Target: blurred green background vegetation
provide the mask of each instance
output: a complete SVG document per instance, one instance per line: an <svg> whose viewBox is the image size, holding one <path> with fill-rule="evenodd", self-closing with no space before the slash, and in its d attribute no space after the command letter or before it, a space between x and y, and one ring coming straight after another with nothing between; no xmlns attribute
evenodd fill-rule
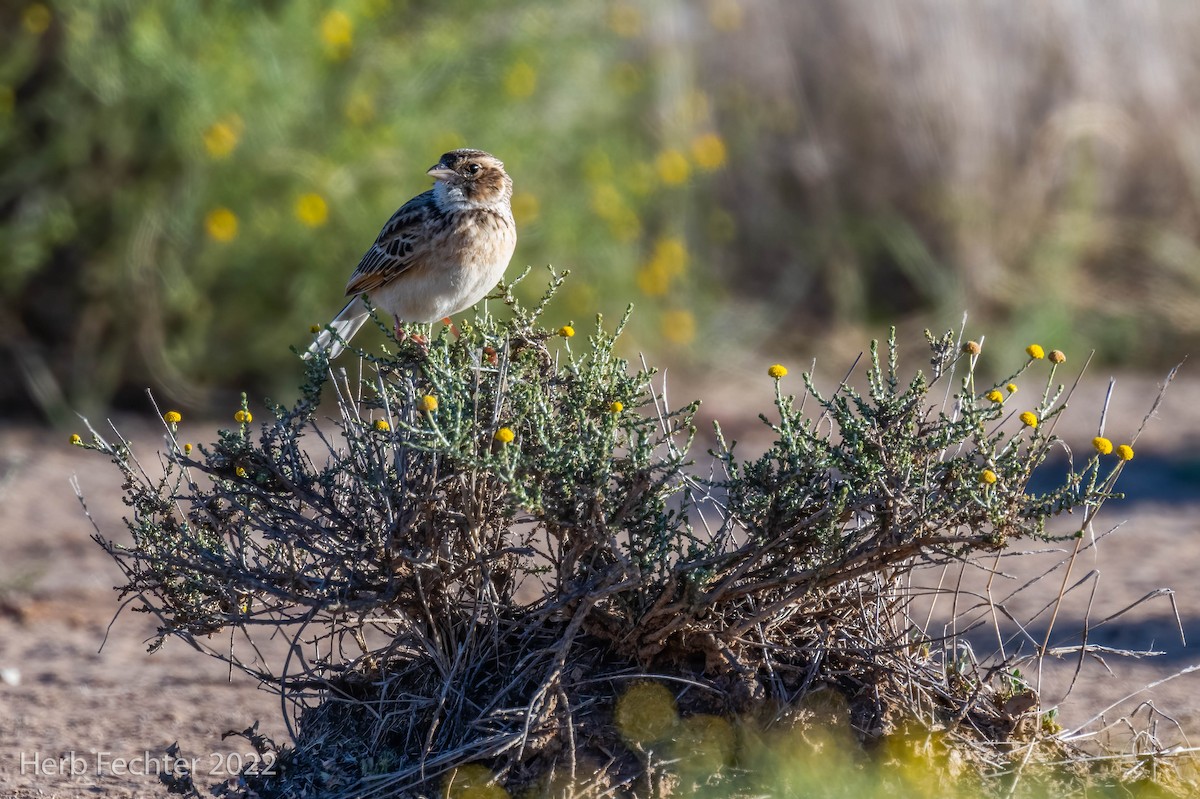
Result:
<svg viewBox="0 0 1200 799"><path fill-rule="evenodd" d="M57 418L69 410L135 403L150 385L174 407L202 409L231 390L288 400L300 369L289 351L340 309L345 280L392 210L430 184L423 171L445 150L468 144L497 153L515 179L520 242L510 274L549 263L575 272L547 321L578 321L638 306L626 347L685 370L748 352L857 347L887 326L946 328L968 311L976 328L1140 366L1173 361L1200 339L1200 46L1200 5L1181 3L962 2L841 3L728 0L485 1L353 0L183 3L160 0L65 0L3 4L0 20L0 409Z"/></svg>

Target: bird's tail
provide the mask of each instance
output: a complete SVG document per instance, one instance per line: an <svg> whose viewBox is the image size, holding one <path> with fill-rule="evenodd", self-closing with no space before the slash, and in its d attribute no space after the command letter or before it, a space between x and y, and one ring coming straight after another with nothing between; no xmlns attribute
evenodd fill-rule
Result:
<svg viewBox="0 0 1200 799"><path fill-rule="evenodd" d="M356 296L347 304L333 321L322 330L303 357L308 360L318 353L328 351L329 360L336 358L345 348L345 342L348 342L370 317L369 310L361 298Z"/></svg>

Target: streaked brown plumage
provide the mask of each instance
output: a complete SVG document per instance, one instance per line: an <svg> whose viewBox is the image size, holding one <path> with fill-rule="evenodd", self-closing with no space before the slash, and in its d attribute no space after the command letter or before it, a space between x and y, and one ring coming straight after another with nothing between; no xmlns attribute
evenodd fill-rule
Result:
<svg viewBox="0 0 1200 799"><path fill-rule="evenodd" d="M330 325L314 341L305 357L328 349L331 360L370 316L360 297L367 295L376 308L392 314L398 322L433 322L450 316L478 303L501 278L515 249L516 231L510 205L513 184L499 160L484 151L461 148L447 153L427 173L435 178L434 188L411 199L390 218L351 276L345 292L353 298Z"/></svg>

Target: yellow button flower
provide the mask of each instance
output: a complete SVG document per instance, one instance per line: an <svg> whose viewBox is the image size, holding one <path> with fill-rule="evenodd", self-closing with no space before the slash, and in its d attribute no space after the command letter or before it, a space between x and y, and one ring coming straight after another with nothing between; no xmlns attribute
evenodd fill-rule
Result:
<svg viewBox="0 0 1200 799"><path fill-rule="evenodd" d="M668 149L661 152L655 160L655 168L658 176L662 183L669 186L684 184L690 176L690 167L686 157L677 149Z"/></svg>
<svg viewBox="0 0 1200 799"><path fill-rule="evenodd" d="M163 420L169 424L179 424L182 420L181 414L176 411L172 410L167 412L163 416Z"/></svg>
<svg viewBox="0 0 1200 799"><path fill-rule="evenodd" d="M564 338L569 338L574 336L575 332L574 328L570 325L564 325L557 331L558 335Z"/></svg>
<svg viewBox="0 0 1200 799"><path fill-rule="evenodd" d="M1003 394L998 390L995 389L991 390L985 395L986 399L993 403L1002 403L1004 400Z"/></svg>
<svg viewBox="0 0 1200 799"><path fill-rule="evenodd" d="M424 395L418 402L418 407L421 411L428 412L433 412L437 410L439 405L438 400L434 395Z"/></svg>
<svg viewBox="0 0 1200 799"><path fill-rule="evenodd" d="M536 89L538 77L537 72L529 63L523 60L519 60L508 69L504 77L504 90L509 97L517 99L527 98L533 94Z"/></svg>
<svg viewBox="0 0 1200 799"><path fill-rule="evenodd" d="M375 421L373 426L376 431L387 432L391 429L389 424L386 420L380 419Z"/></svg>
<svg viewBox="0 0 1200 799"><path fill-rule="evenodd" d="M1112 441L1104 437L1098 436L1092 439L1092 444L1095 450L1102 455L1109 455L1113 450L1113 446Z"/></svg>
<svg viewBox="0 0 1200 799"><path fill-rule="evenodd" d="M241 478L247 478L247 473L243 467L239 466L235 470L236 475Z"/></svg>
<svg viewBox="0 0 1200 799"><path fill-rule="evenodd" d="M768 368L767 372L770 377L776 380L778 380L784 377L788 374L788 369L784 366L780 364L773 364Z"/></svg>
<svg viewBox="0 0 1200 799"><path fill-rule="evenodd" d="M1025 350L1031 359L1037 360L1042 359L1046 356L1044 350L1039 344L1031 344Z"/></svg>
<svg viewBox="0 0 1200 799"><path fill-rule="evenodd" d="M495 440L503 444L511 443L515 438L515 434L513 430L507 427L501 427L495 432L494 437Z"/></svg>
<svg viewBox="0 0 1200 799"><path fill-rule="evenodd" d="M193 445L190 443L186 443L183 448L184 454L189 456L193 450Z"/></svg>
<svg viewBox="0 0 1200 799"><path fill-rule="evenodd" d="M1129 461L1133 459L1134 455L1134 451L1131 446L1123 444L1116 447L1116 453L1120 460L1125 461Z"/></svg>
<svg viewBox="0 0 1200 799"><path fill-rule="evenodd" d="M22 25L29 34L40 35L48 29L52 20L52 13L46 5L41 3L33 3L26 7L22 14Z"/></svg>
<svg viewBox="0 0 1200 799"><path fill-rule="evenodd" d="M998 479L997 475L991 469L985 469L981 471L979 478L982 483L990 485L996 483Z"/></svg>
<svg viewBox="0 0 1200 799"><path fill-rule="evenodd" d="M1020 421L1026 426L1036 429L1039 424L1039 420L1036 414L1030 411L1022 412L1019 417Z"/></svg>
<svg viewBox="0 0 1200 799"><path fill-rule="evenodd" d="M253 416L249 411L243 410L238 410L234 416L235 421L242 424L250 424L253 420Z"/></svg>
<svg viewBox="0 0 1200 799"><path fill-rule="evenodd" d="M82 446L82 441L81 437L77 434L72 434L70 437L70 444L76 446Z"/></svg>
<svg viewBox="0 0 1200 799"><path fill-rule="evenodd" d="M217 207L209 212L205 217L205 229L210 238L220 243L227 243L236 238L238 231L238 218L231 210L225 207Z"/></svg>
<svg viewBox="0 0 1200 799"><path fill-rule="evenodd" d="M320 23L320 37L325 47L327 57L333 60L343 60L349 55L353 47L354 27L353 22L348 15L339 10L332 10L325 14Z"/></svg>
<svg viewBox="0 0 1200 799"><path fill-rule="evenodd" d="M319 194L310 192L301 195L296 201L294 208L295 215L304 226L313 228L323 226L328 220L328 207L324 198Z"/></svg>
<svg viewBox="0 0 1200 799"><path fill-rule="evenodd" d="M726 146L721 136L715 133L705 133L694 138L691 143L691 152L693 160L702 170L711 171L718 169L725 163L727 156Z"/></svg>
<svg viewBox="0 0 1200 799"><path fill-rule="evenodd" d="M1005 389L1011 394L1018 392L1018 386L1014 383L1006 383Z"/></svg>
<svg viewBox="0 0 1200 799"><path fill-rule="evenodd" d="M625 406L620 400L614 401L609 405L609 411L614 414L618 414L622 412Z"/></svg>

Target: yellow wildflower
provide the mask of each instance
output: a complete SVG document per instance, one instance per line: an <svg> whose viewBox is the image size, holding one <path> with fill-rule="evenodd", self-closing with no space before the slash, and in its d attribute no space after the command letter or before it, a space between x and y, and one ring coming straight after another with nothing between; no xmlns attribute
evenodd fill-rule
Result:
<svg viewBox="0 0 1200 799"><path fill-rule="evenodd" d="M328 207L324 198L320 194L310 192L301 195L296 201L294 208L294 212L297 218L305 225L313 228L323 226L328 220Z"/></svg>
<svg viewBox="0 0 1200 799"><path fill-rule="evenodd" d="M344 106L343 111L345 118L351 123L357 126L362 126L368 123L375 117L376 109L374 98L370 93L363 91L357 91L352 93Z"/></svg>
<svg viewBox="0 0 1200 799"><path fill-rule="evenodd" d="M1006 384L1005 389L1011 394L1018 392L1018 386L1014 383L1011 382Z"/></svg>
<svg viewBox="0 0 1200 799"><path fill-rule="evenodd" d="M993 403L1001 403L1005 400L1000 390L992 389L985 395L986 399Z"/></svg>
<svg viewBox="0 0 1200 799"><path fill-rule="evenodd" d="M721 136L710 132L695 137L691 143L691 156L697 166L706 171L713 171L724 165L727 155L726 146Z"/></svg>
<svg viewBox="0 0 1200 799"><path fill-rule="evenodd" d="M997 475L991 469L984 469L980 474L979 478L982 483L990 485L996 483L998 479Z"/></svg>
<svg viewBox="0 0 1200 799"><path fill-rule="evenodd" d="M767 372L770 377L776 380L778 380L784 377L788 374L788 369L784 366L780 364L773 364L768 368Z"/></svg>
<svg viewBox="0 0 1200 799"><path fill-rule="evenodd" d="M321 332L323 328L320 325L314 324L310 326L310 333L317 334Z"/></svg>
<svg viewBox="0 0 1200 799"><path fill-rule="evenodd" d="M640 33L642 25L642 16L640 10L631 3L627 2L617 2L610 8L608 23L611 30L619 36L627 38L635 37Z"/></svg>
<svg viewBox="0 0 1200 799"><path fill-rule="evenodd" d="M495 440L503 444L511 443L515 438L515 433L511 428L505 427L501 427L495 432L494 437Z"/></svg>
<svg viewBox="0 0 1200 799"><path fill-rule="evenodd" d="M564 325L557 331L558 335L564 338L569 338L574 336L575 332L574 328L570 325Z"/></svg>
<svg viewBox="0 0 1200 799"><path fill-rule="evenodd" d="M386 432L390 431L390 425L386 420L380 419L375 421L373 426L376 431L382 432Z"/></svg>
<svg viewBox="0 0 1200 799"><path fill-rule="evenodd" d="M715 30L726 32L733 31L741 28L743 23L743 10L738 0L710 0L708 7L709 22Z"/></svg>
<svg viewBox="0 0 1200 799"><path fill-rule="evenodd" d="M1039 344L1031 344L1025 350L1031 359L1037 360L1042 359L1046 356L1044 350Z"/></svg>
<svg viewBox="0 0 1200 799"><path fill-rule="evenodd" d="M183 449L185 455L190 455L193 450L193 445L190 443L185 443Z"/></svg>
<svg viewBox="0 0 1200 799"><path fill-rule="evenodd" d="M678 149L668 149L661 152L655 160L655 167L659 178L664 184L669 186L682 184L688 180L690 173L690 167L688 161Z"/></svg>
<svg viewBox="0 0 1200 799"><path fill-rule="evenodd" d="M675 698L667 688L659 683L647 681L632 684L618 699L614 713L614 720L620 735L628 741L642 745L652 743L668 736L679 719Z"/></svg>
<svg viewBox="0 0 1200 799"><path fill-rule="evenodd" d="M242 424L250 424L253 420L253 416L248 410L238 410L234 416L235 421Z"/></svg>
<svg viewBox="0 0 1200 799"><path fill-rule="evenodd" d="M26 7L22 14L22 25L29 34L40 35L48 29L52 20L52 14L49 8L41 3L33 3Z"/></svg>
<svg viewBox="0 0 1200 799"><path fill-rule="evenodd" d="M1116 452L1119 459L1123 461L1129 461L1133 459L1134 455L1134 451L1131 446L1123 444L1116 447Z"/></svg>
<svg viewBox="0 0 1200 799"><path fill-rule="evenodd" d="M975 341L971 340L964 343L961 348L964 353L972 356L980 354L981 350L981 345Z"/></svg>
<svg viewBox="0 0 1200 799"><path fill-rule="evenodd" d="M235 470L236 476L240 478L246 478L248 475L246 470L243 467L239 466Z"/></svg>
<svg viewBox="0 0 1200 799"><path fill-rule="evenodd" d="M221 159L230 155L238 144L243 127L242 119L236 115L230 115L214 123L203 132L203 139L205 150L212 159Z"/></svg>
<svg viewBox="0 0 1200 799"><path fill-rule="evenodd" d="M519 60L507 69L504 79L504 90L509 97L518 99L530 97L535 91L537 84L537 72L529 63L523 60Z"/></svg>
<svg viewBox="0 0 1200 799"><path fill-rule="evenodd" d="M228 243L236 237L238 232L238 218L232 211L224 207L217 207L209 212L205 217L205 228L209 237L220 243Z"/></svg>
<svg viewBox="0 0 1200 799"><path fill-rule="evenodd" d="M1053 350L1049 353L1048 357L1051 362L1057 365L1065 362L1066 358L1065 354L1059 350Z"/></svg>
<svg viewBox="0 0 1200 799"><path fill-rule="evenodd" d="M182 421L182 417L179 412L173 410L166 412L163 416L163 420L169 424L177 424Z"/></svg>
<svg viewBox="0 0 1200 799"><path fill-rule="evenodd" d="M437 796L447 799L509 799L510 795L498 782L497 777L486 767L476 762L456 767L442 778L442 784Z"/></svg>
<svg viewBox="0 0 1200 799"><path fill-rule="evenodd" d="M661 319L661 328L663 337L672 344L683 345L690 343L695 337L696 321L692 312L686 309L676 309L664 312Z"/></svg>
<svg viewBox="0 0 1200 799"><path fill-rule="evenodd" d="M325 14L320 23L320 37L325 46L326 55L332 60L344 60L352 51L354 28L353 23L347 14L339 10L332 10Z"/></svg>
<svg viewBox="0 0 1200 799"><path fill-rule="evenodd" d="M1039 420L1036 414L1030 411L1022 412L1019 417L1020 421L1026 426L1036 429L1039 424Z"/></svg>
<svg viewBox="0 0 1200 799"><path fill-rule="evenodd" d="M72 434L70 438L70 444L76 446L82 446L82 441L81 437L77 434Z"/></svg>
<svg viewBox="0 0 1200 799"><path fill-rule="evenodd" d="M511 199L511 208L515 221L522 225L532 223L538 218L540 211L540 203L536 196L528 192L516 192Z"/></svg>
<svg viewBox="0 0 1200 799"><path fill-rule="evenodd" d="M419 409L426 412L435 412L438 408L438 399L432 395L425 395L419 399L418 405Z"/></svg>
<svg viewBox="0 0 1200 799"><path fill-rule="evenodd" d="M614 401L609 405L609 411L614 414L618 414L623 411L625 406L620 400Z"/></svg>
<svg viewBox="0 0 1200 799"><path fill-rule="evenodd" d="M1112 441L1102 436L1098 436L1092 439L1092 444L1096 451L1102 455L1109 455L1113 450L1113 446Z"/></svg>

